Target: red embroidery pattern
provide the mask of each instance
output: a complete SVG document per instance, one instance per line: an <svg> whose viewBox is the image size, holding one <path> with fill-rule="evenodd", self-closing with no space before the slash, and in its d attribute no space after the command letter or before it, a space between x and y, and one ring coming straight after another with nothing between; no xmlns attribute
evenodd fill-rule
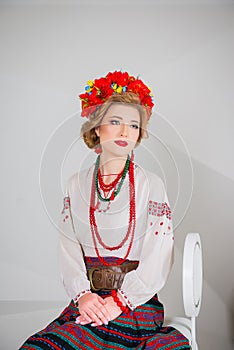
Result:
<svg viewBox="0 0 234 350"><path fill-rule="evenodd" d="M170 208L166 202L161 203L150 200L148 206L148 213L151 215L157 216L159 217L165 215L166 215L167 219L171 220L172 219L171 215L171 211Z"/></svg>
<svg viewBox="0 0 234 350"><path fill-rule="evenodd" d="M130 301L123 290L122 289L118 289L118 290L121 294L127 304L128 307L132 310L134 310L136 308Z"/></svg>
<svg viewBox="0 0 234 350"><path fill-rule="evenodd" d="M70 208L70 200L69 196L65 196L63 200L63 208L61 214L67 214L65 215L64 215L63 222L65 222L69 217L68 212L65 211Z"/></svg>

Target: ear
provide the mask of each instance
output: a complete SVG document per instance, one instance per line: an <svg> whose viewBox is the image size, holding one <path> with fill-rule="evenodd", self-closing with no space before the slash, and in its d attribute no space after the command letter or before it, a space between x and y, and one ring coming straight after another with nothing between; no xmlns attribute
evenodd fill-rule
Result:
<svg viewBox="0 0 234 350"><path fill-rule="evenodd" d="M99 126L95 128L95 131L98 137L100 137L99 129L100 127Z"/></svg>

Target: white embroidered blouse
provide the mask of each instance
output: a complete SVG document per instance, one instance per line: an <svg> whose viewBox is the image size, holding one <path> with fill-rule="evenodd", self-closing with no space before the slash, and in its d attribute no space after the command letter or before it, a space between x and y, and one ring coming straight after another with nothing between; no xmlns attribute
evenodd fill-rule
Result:
<svg viewBox="0 0 234 350"><path fill-rule="evenodd" d="M132 270L125 275L120 292L125 298L129 307L133 309L146 302L163 287L167 279L173 263L173 252L174 240L172 228L171 212L163 182L157 175L143 169L139 165L135 165L135 187L136 209L136 226L133 244L128 257L129 260L138 260L139 264L136 270ZM89 224L89 211L92 180L94 168L94 164L89 168L78 172L71 176L67 183L64 204L59 225L59 253L61 277L66 291L69 297L76 300L83 294L90 290L90 283L87 277L86 267L84 261L84 256L97 257ZM129 180L127 175L120 191L106 212L95 211L96 220L99 232L103 242L110 246L116 246L122 241L127 232L129 219ZM120 249L113 251L105 249L97 241L97 246L101 256L112 256L124 258L129 244L129 239Z"/></svg>

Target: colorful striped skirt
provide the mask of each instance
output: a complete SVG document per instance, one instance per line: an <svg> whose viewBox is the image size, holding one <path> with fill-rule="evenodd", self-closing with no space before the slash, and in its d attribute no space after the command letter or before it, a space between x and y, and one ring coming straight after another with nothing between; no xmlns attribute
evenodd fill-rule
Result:
<svg viewBox="0 0 234 350"><path fill-rule="evenodd" d="M115 319L109 322L108 325L104 325L93 327L89 324L85 325L80 325L75 323L76 318L80 315L78 309L72 300L59 316L42 330L36 333L26 340L20 349L35 349L62 350L87 349L91 350L110 349L136 349L141 350L145 349L149 350L158 349L190 349L188 340L178 331L171 327L163 327L164 313L163 307L156 295L146 303L127 313L123 313ZM93 266L97 266L96 258L89 258L88 261L89 268ZM97 293L104 298L111 294L108 292L101 291Z"/></svg>

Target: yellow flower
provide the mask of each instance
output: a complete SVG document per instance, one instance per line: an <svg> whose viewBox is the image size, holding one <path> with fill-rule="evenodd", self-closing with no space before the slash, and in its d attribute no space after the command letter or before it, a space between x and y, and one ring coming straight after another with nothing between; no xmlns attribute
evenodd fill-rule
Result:
<svg viewBox="0 0 234 350"><path fill-rule="evenodd" d="M116 90L117 93L121 93L123 88L122 86L119 86Z"/></svg>
<svg viewBox="0 0 234 350"><path fill-rule="evenodd" d="M87 82L87 86L88 84L91 88L93 85L93 81L92 80L88 80Z"/></svg>

